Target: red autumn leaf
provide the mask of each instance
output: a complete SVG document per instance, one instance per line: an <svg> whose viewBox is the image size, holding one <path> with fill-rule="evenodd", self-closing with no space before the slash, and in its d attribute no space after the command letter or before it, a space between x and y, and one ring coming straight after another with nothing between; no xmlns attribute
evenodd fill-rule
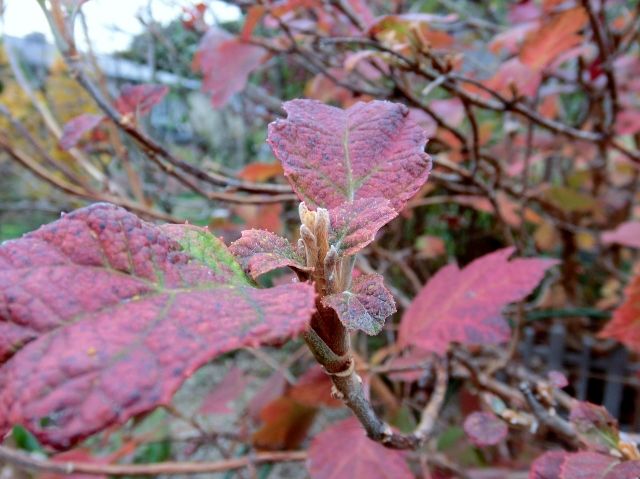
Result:
<svg viewBox="0 0 640 479"><path fill-rule="evenodd" d="M624 109L617 114L615 124L615 130L617 135L633 135L640 132L640 112L636 109Z"/></svg>
<svg viewBox="0 0 640 479"><path fill-rule="evenodd" d="M211 102L216 109L225 105L232 95L243 90L248 80L248 75L260 65L265 54L265 50L258 46L246 43L223 30L216 27L211 27L201 40L194 58L193 69L203 74L202 90L211 95Z"/></svg>
<svg viewBox="0 0 640 479"><path fill-rule="evenodd" d="M115 107L121 115L127 115L132 114L141 115L145 115L150 112L152 108L162 100L169 90L168 86L152 84L142 84L140 85L127 85L122 88L120 96L115 100Z"/></svg>
<svg viewBox="0 0 640 479"><path fill-rule="evenodd" d="M350 203L345 203L329 211L331 229L329 235L329 243L335 247L339 254L347 256L355 254L373 241L378 230L387 223L397 216L397 212L392 208L390 202L384 198L374 198L370 199L360 199Z"/></svg>
<svg viewBox="0 0 640 479"><path fill-rule="evenodd" d="M471 442L475 445L480 447L487 446L492 446L497 444L504 440L508 432L508 426L493 413L485 412L475 412L467 416L463 424L464 430Z"/></svg>
<svg viewBox="0 0 640 479"><path fill-rule="evenodd" d="M559 479L605 479L607 474L620 460L608 455L592 452L579 452L566 455L560 469L560 474ZM620 479L618 475L613 477Z"/></svg>
<svg viewBox="0 0 640 479"><path fill-rule="evenodd" d="M258 420L262 410L270 403L284 394L287 384L286 378L284 376L281 371L276 371L269 377L268 377L255 393L248 406L248 412L251 418Z"/></svg>
<svg viewBox="0 0 640 479"><path fill-rule="evenodd" d="M532 464L529 473L529 479L559 479L560 475L561 467L568 453L564 451L549 451L538 457Z"/></svg>
<svg viewBox="0 0 640 479"><path fill-rule="evenodd" d="M384 325L385 319L396 311L396 307L393 297L383 284L383 277L377 274L361 275L355 278L349 290L325 296L322 301L325 306L330 307L336 311L341 322L349 329L360 330L370 335L375 335L379 333Z"/></svg>
<svg viewBox="0 0 640 479"><path fill-rule="evenodd" d="M379 479L413 479L414 475L409 468L401 452L387 448L367 438L364 430L355 418L351 418L334 424L315 437L308 452L308 469L312 479L349 479L356 478ZM346 453L336 453L342 450Z"/></svg>
<svg viewBox="0 0 640 479"><path fill-rule="evenodd" d="M254 445L260 448L269 449L283 449L288 450L297 448L306 437L317 412L317 408L303 404L290 397L280 397L263 408L260 413L260 417L264 424L252 437Z"/></svg>
<svg viewBox="0 0 640 479"><path fill-rule="evenodd" d="M529 479L637 479L640 472L640 461L635 460L622 462L618 459L609 455L592 452L582 452L570 453L563 451L550 451L537 458L532 464L529 474Z"/></svg>
<svg viewBox="0 0 640 479"><path fill-rule="evenodd" d="M301 376L293 387L287 392L287 396L302 404L313 407L319 407L324 406L333 408L342 407L344 402L334 398L331 394L332 382L327 373L318 365L312 367Z"/></svg>
<svg viewBox="0 0 640 479"><path fill-rule="evenodd" d="M227 414L234 411L229 405L232 401L236 400L245 389L249 382L241 369L236 367L232 367L223 378L204 399L200 407L199 411L204 414Z"/></svg>
<svg viewBox="0 0 640 479"><path fill-rule="evenodd" d="M179 225L155 226L118 207L107 204L97 204L72 213L17 240L4 242L0 250L0 363L0 437L16 423L25 426L45 444L65 449L91 434L169 402L181 383L202 365L221 354L243 346L253 346L293 335L304 329L314 309L315 294L311 285L301 283L261 290L253 287L224 245L204 229Z"/></svg>
<svg viewBox="0 0 640 479"><path fill-rule="evenodd" d="M343 203L365 198L387 198L396 211L400 211L406 203L419 189L426 180L431 166L430 158L424 151L426 140L423 130L408 118L408 109L403 105L380 101L356 104L345 110L330 106L311 100L295 100L285 103L284 108L288 114L287 119L269 124L268 141L278 159L282 162L286 176L301 199L310 207L335 208Z"/></svg>
<svg viewBox="0 0 640 479"><path fill-rule="evenodd" d="M60 137L59 146L64 150L68 150L74 147L85 133L87 133L97 127L104 118L104 115L82 114L68 121L64 126L61 138Z"/></svg>
<svg viewBox="0 0 640 479"><path fill-rule="evenodd" d="M310 271L309 267L305 266L305 260L295 249L288 240L265 230L253 230L243 230L241 238L230 245L229 249L249 275L255 279L268 272L278 268L289 267L301 271Z"/></svg>
<svg viewBox="0 0 640 479"><path fill-rule="evenodd" d="M588 22L587 12L581 7L575 7L561 12L554 16L547 22L542 24L540 28L528 34L522 46L519 57L523 64L527 65L535 70L541 70L558 56L582 42L582 36L578 33Z"/></svg>
<svg viewBox="0 0 640 479"><path fill-rule="evenodd" d="M534 96L541 82L542 77L540 73L531 69L530 67L522 63L519 58L515 57L500 65L494 76L485 82L485 86L509 98L513 97L515 92L519 96Z"/></svg>
<svg viewBox="0 0 640 479"><path fill-rule="evenodd" d="M604 244L618 244L629 247L636 248L640 248L640 221L630 221L620 224L615 230L607 231L602 234L602 240Z"/></svg>
<svg viewBox="0 0 640 479"><path fill-rule="evenodd" d="M565 388L569 383L568 379L562 372L553 370L548 372L547 377L551 385L559 389Z"/></svg>
<svg viewBox="0 0 640 479"><path fill-rule="evenodd" d="M640 476L640 460L636 460L632 461L626 461L619 464L615 465L613 469L606 474L603 479L638 479Z"/></svg>
<svg viewBox="0 0 640 479"><path fill-rule="evenodd" d="M583 401L575 401L572 405L569 418L575 429L581 441L590 449L601 452L605 452L617 448L619 441L619 435L617 422L604 407Z"/></svg>
<svg viewBox="0 0 640 479"><path fill-rule="evenodd" d="M640 267L637 267L635 275L625 290L625 300L614 312L612 318L601 331L599 335L602 337L616 339L634 351L640 351Z"/></svg>
<svg viewBox="0 0 640 479"><path fill-rule="evenodd" d="M279 163L267 163L255 162L247 165L238 173L238 177L244 180L254 182L263 182L268 180L283 173L282 165Z"/></svg>
<svg viewBox="0 0 640 479"><path fill-rule="evenodd" d="M459 126L465 118L465 112L464 107L460 99L456 98L450 98L448 99L434 100L429 103L429 107L449 125L453 127Z"/></svg>
<svg viewBox="0 0 640 479"><path fill-rule="evenodd" d="M501 311L507 304L524 299L538 285L546 270L558 262L551 259L520 259L508 260L515 248L505 248L477 259L461 270L455 265L446 266L438 271L416 297L403 316L400 327L399 342L401 346L413 346L443 355L452 341L467 344L497 344L508 340L510 332L508 324L501 315Z"/></svg>

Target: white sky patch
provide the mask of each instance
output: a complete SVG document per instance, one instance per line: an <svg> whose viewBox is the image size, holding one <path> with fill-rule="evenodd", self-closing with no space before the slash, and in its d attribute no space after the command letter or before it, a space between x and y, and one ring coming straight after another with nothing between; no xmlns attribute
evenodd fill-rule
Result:
<svg viewBox="0 0 640 479"><path fill-rule="evenodd" d="M155 21L165 24L173 19L182 15L184 7L192 6L195 2L191 0L89 0L82 8L87 20L92 44L96 52L107 53L126 49L133 36L142 32L144 28L137 17L149 18L149 8ZM4 21L2 26L4 34L19 37L35 32L44 33L49 43L53 40L47 21L36 0L4 0L5 10ZM238 8L219 1L210 1L211 10L218 21L228 21L237 19L241 14ZM81 26L76 24L76 37L79 47L84 44Z"/></svg>

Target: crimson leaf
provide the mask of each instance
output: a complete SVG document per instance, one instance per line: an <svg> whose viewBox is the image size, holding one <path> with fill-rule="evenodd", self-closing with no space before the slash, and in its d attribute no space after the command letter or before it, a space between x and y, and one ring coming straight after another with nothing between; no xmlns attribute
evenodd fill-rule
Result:
<svg viewBox="0 0 640 479"><path fill-rule="evenodd" d="M91 434L169 402L176 389L195 370L218 355L242 346L254 346L301 332L314 309L315 294L311 285L301 283L261 290L253 287L224 245L204 229L179 225L160 227L146 223L121 208L106 204L97 204L75 212L20 239L3 243L0 250L0 436L4 435L13 424L23 424L43 442L57 448L67 448Z"/></svg>
<svg viewBox="0 0 640 479"><path fill-rule="evenodd" d="M311 207L335 208L343 203L365 198L387 198L396 211L400 211L408 200L416 193L426 180L431 166L430 158L424 151L427 139L423 130L409 118L409 110L403 105L382 101L360 102L345 110L310 100L293 100L283 104L288 116L269 125L268 141L277 157L282 163L287 177L301 200Z"/></svg>
<svg viewBox="0 0 640 479"><path fill-rule="evenodd" d="M139 85L126 85L122 88L120 96L115 100L115 106L119 113L123 115L133 114L142 115L146 115L157 104L162 100L169 90L168 86L151 84L143 84Z"/></svg>
<svg viewBox="0 0 640 479"><path fill-rule="evenodd" d="M352 285L349 290L327 296L322 299L324 305L332 308L336 311L341 322L348 328L361 330L370 335L375 335L379 333L384 325L385 319L396 311L396 307L393 297L383 284L383 277L377 274L361 275L354 279Z"/></svg>
<svg viewBox="0 0 640 479"><path fill-rule="evenodd" d="M224 106L232 95L243 90L247 82L249 74L259 66L265 54L265 50L258 46L246 43L219 28L214 27L209 29L202 39L194 58L194 69L202 73L204 77L202 85L203 90L211 95L212 105L217 108Z"/></svg>
<svg viewBox="0 0 640 479"><path fill-rule="evenodd" d="M484 412L474 412L465 419L463 426L465 432L472 443L479 447L496 445L504 439L508 433L508 429L505 423L492 413Z"/></svg>
<svg viewBox="0 0 640 479"><path fill-rule="evenodd" d="M415 476L408 467L402 453L385 447L367 438L365 432L356 419L351 418L332 425L314 439L309 450L308 468L312 479L347 479L356 478L379 479L411 479ZM337 455L336 451L346 452Z"/></svg>
<svg viewBox="0 0 640 479"><path fill-rule="evenodd" d="M575 401L572 405L569 418L571 422L574 426L582 442L591 449L602 452L607 452L618 447L619 439L618 425L616 419L612 417L606 409L602 406L583 401Z"/></svg>
<svg viewBox="0 0 640 479"><path fill-rule="evenodd" d="M501 315L501 311L506 304L524 299L539 283L547 269L558 262L551 259L522 259L508 260L515 249L510 247L502 249L477 259L461 270L455 265L446 266L437 272L419 293L403 316L400 327L399 342L402 347L412 345L423 350L444 354L451 342L459 342L463 344L497 344L508 340L510 331L507 323Z"/></svg>
<svg viewBox="0 0 640 479"><path fill-rule="evenodd" d="M97 127L100 122L104 119L104 115L82 114L76 117L75 117L65 124L63 130L59 143L60 148L64 150L69 150L75 146L83 135Z"/></svg>
<svg viewBox="0 0 640 479"><path fill-rule="evenodd" d="M391 206L389 201L384 198L378 198L368 199L358 199L352 203L344 203L329 211L331 228L329 240L331 244L335 246L338 253L344 255L353 255L373 241L378 230L387 223L396 217L397 213Z"/></svg>
<svg viewBox="0 0 640 479"><path fill-rule="evenodd" d="M255 279L271 270L287 266L300 271L307 271L311 270L305 264L305 259L301 257L288 240L265 230L253 230L243 230L241 238L231 244L229 249L249 275Z"/></svg>

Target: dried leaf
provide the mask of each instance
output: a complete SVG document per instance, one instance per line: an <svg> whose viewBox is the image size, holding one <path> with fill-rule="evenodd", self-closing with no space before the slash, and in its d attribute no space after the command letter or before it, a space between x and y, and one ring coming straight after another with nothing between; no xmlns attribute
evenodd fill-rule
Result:
<svg viewBox="0 0 640 479"><path fill-rule="evenodd" d="M400 327L399 343L402 347L412 345L424 350L444 354L451 342L459 342L463 344L497 344L508 340L510 332L508 324L501 316L501 311L507 304L524 299L537 286L547 269L558 262L550 259L517 259L508 261L515 248L505 248L479 258L461 270L456 265L449 265L438 271L416 297L403 316Z"/></svg>
<svg viewBox="0 0 640 479"><path fill-rule="evenodd" d="M60 137L59 146L64 150L68 150L72 148L76 145L83 135L96 128L104 118L104 115L82 114L67 122L64 126L61 138Z"/></svg>
<svg viewBox="0 0 640 479"><path fill-rule="evenodd" d="M293 335L304 329L314 309L315 294L311 285L301 283L262 290L253 287L224 245L204 229L180 225L154 226L113 205L97 204L72 213L17 240L3 243L0 248L0 362L0 436L14 424L24 425L44 443L57 448L67 448L91 434L169 402L174 392L195 370L218 355L243 346L254 346Z"/></svg>
<svg viewBox="0 0 640 479"><path fill-rule="evenodd" d="M508 428L505 423L492 413L486 412L475 412L466 417L463 426L465 432L472 443L477 446L481 447L488 446L492 446L497 444L504 440L508 432Z"/></svg>
<svg viewBox="0 0 640 479"><path fill-rule="evenodd" d="M265 230L247 230L242 232L242 237L230 245L229 249L248 274L255 279L264 274L277 268L288 267L301 271L311 271L305 264L305 260L297 252L288 240Z"/></svg>
<svg viewBox="0 0 640 479"><path fill-rule="evenodd" d="M285 103L284 107L288 114L287 119L274 122L269 125L268 141L277 157L282 163L287 177L298 195L309 207L335 208L343 203L365 198L387 198L396 211L400 211L408 199L414 195L426 180L431 167L430 158L424 152L426 137L420 127L408 118L408 109L403 105L380 101L357 103L346 110L330 106L311 100L295 100Z"/></svg>
<svg viewBox="0 0 640 479"><path fill-rule="evenodd" d="M387 448L367 438L364 430L355 418L351 418L334 424L314 438L309 450L308 469L312 479L349 479L356 478L379 479L413 479L414 475L409 468L401 452Z"/></svg>

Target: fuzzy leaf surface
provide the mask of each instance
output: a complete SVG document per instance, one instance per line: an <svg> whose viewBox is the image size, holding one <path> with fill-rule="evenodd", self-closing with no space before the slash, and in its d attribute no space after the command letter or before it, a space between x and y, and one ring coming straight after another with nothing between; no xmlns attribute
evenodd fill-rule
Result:
<svg viewBox="0 0 640 479"><path fill-rule="evenodd" d="M304 329L314 308L314 288L303 283L268 289L255 289L224 245L204 229L179 225L155 226L118 207L106 204L97 204L76 211L17 240L5 242L0 248L0 436L16 423L25 426L44 443L63 450L93 433L169 402L177 388L195 370L218 355L243 346L253 346L291 336Z"/></svg>
<svg viewBox="0 0 640 479"><path fill-rule="evenodd" d="M465 419L463 426L464 430L471 442L475 445L480 447L496 445L502 441L507 436L508 430L507 425L494 414L487 412L474 412Z"/></svg>
<svg viewBox="0 0 640 479"><path fill-rule="evenodd" d="M571 408L569 419L574 426L581 441L589 448L601 452L607 452L618 447L619 440L618 423L603 406L598 405L584 401L575 401Z"/></svg>
<svg viewBox="0 0 640 479"><path fill-rule="evenodd" d="M557 260L536 258L509 260L514 248L504 248L477 259L461 270L455 265L448 265L437 272L415 298L403 316L400 327L399 342L401 346L414 346L422 350L444 354L451 342L458 342L464 344L497 344L509 340L510 332L508 324L501 315L501 311L507 304L524 299L537 285L543 277L547 269L556 264Z"/></svg>
<svg viewBox="0 0 640 479"><path fill-rule="evenodd" d="M278 159L282 162L286 176L301 200L311 207L335 208L343 203L365 198L387 198L396 211L400 211L426 180L431 167L430 157L424 152L427 139L424 130L409 118L409 111L405 106L383 101L359 102L345 110L323 104L313 100L293 100L283 104L288 116L269 125L268 141Z"/></svg>
<svg viewBox="0 0 640 479"><path fill-rule="evenodd" d="M313 441L309 450L308 469L312 479L349 479L356 478L379 479L413 479L414 475L409 468L402 453L396 450L389 449L367 438L364 430L355 418L351 418L332 425L317 436ZM338 455L336 451L349 451Z"/></svg>
<svg viewBox="0 0 640 479"><path fill-rule="evenodd" d="M529 472L529 479L638 479L640 472L640 461L636 460L620 462L618 458L605 454L583 451L572 453L564 451L549 451L538 457L533 463Z"/></svg>
<svg viewBox="0 0 640 479"><path fill-rule="evenodd" d="M302 271L311 270L305 264L305 260L301 257L288 240L265 230L243 230L241 238L231 244L229 249L248 274L255 279L264 274L277 268L288 267Z"/></svg>
<svg viewBox="0 0 640 479"><path fill-rule="evenodd" d="M265 50L258 46L247 43L219 28L211 27L201 40L193 62L194 70L201 72L203 76L202 90L211 95L211 102L215 109L223 107L234 94L243 90L247 83L249 74L260 65L265 54Z"/></svg>
<svg viewBox="0 0 640 479"><path fill-rule="evenodd" d="M340 320L347 328L360 330L370 335L375 335L379 333L384 325L385 319L396 311L394 298L384 285L382 276L377 274L361 275L354 279L350 290L330 295L323 298L323 304L334 309L337 313Z"/></svg>
<svg viewBox="0 0 640 479"><path fill-rule="evenodd" d="M82 137L85 134L97 127L104 118L104 115L82 114L72 119L64 125L62 135L59 142L59 146L64 150L68 150L74 147Z"/></svg>
<svg viewBox="0 0 640 479"><path fill-rule="evenodd" d="M636 266L635 274L625 290L625 298L623 302L614 312L612 318L600 332L601 337L616 339L632 350L637 352L640 351L640 267Z"/></svg>
<svg viewBox="0 0 640 479"><path fill-rule="evenodd" d="M329 239L330 244L335 246L339 254L346 255L353 255L365 247L373 241L378 230L397 216L397 212L391 207L391 203L385 198L375 198L371 199L360 199L350 203L344 203L329 211L331 228Z"/></svg>

